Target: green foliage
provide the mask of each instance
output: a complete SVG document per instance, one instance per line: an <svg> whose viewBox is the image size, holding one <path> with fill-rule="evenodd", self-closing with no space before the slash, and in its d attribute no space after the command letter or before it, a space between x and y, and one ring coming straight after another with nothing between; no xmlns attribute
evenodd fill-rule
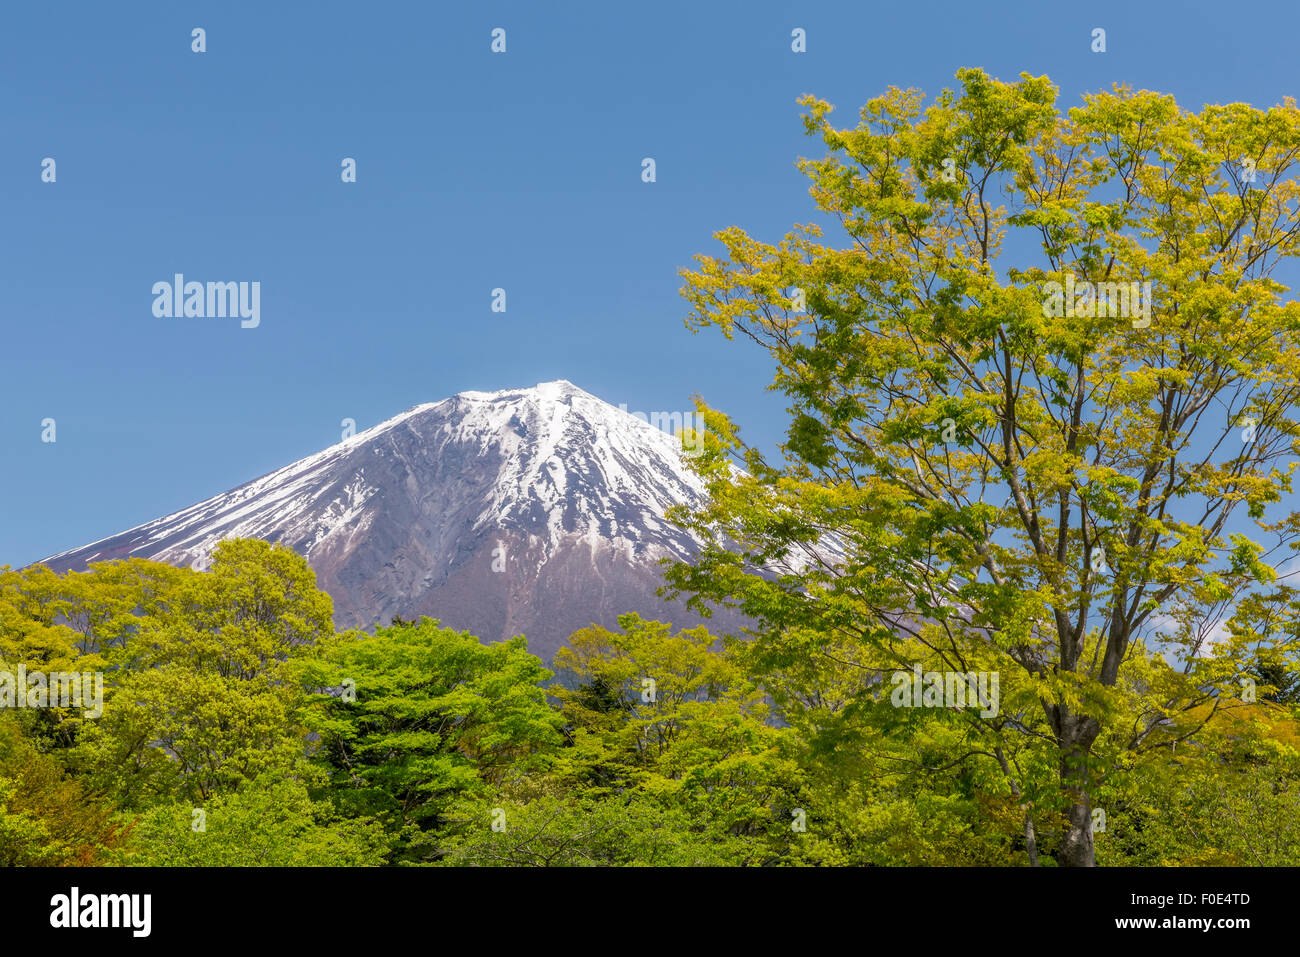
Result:
<svg viewBox="0 0 1300 957"><path fill-rule="evenodd" d="M67 758L96 788L112 795L120 806L134 811L177 796L196 804L264 773L290 768L302 755L302 730L295 720L302 693L284 671L290 659L333 633L331 599L315 588L314 574L304 559L287 548L254 540L232 540L218 544L209 573L182 570L153 574L139 564L125 577L115 564L70 579L100 579L107 593L124 588L132 598L148 582L148 608L129 629L115 625L107 659L111 678L102 720L88 724Z"/></svg>
<svg viewBox="0 0 1300 957"><path fill-rule="evenodd" d="M107 854L120 845L131 828L113 821L111 809L100 803L99 796L87 790L80 782L68 775L55 759L41 752L23 735L19 721L8 714L0 717L0 866L84 866L102 863Z"/></svg>
<svg viewBox="0 0 1300 957"><path fill-rule="evenodd" d="M542 683L552 676L527 650L522 638L485 646L468 633L441 628L437 621L428 619L378 629L372 637L350 632L320 646L315 655L299 662L298 679L316 692L301 713L304 724L320 739L313 752L327 773L337 801L350 812L378 816L404 844L400 859L421 860L429 853L429 833L438 828L452 799L483 792L512 772L544 766L546 755L559 746L558 719L547 703Z"/></svg>
<svg viewBox="0 0 1300 957"><path fill-rule="evenodd" d="M223 542L205 574L136 560L99 564L82 574L0 570L0 669L100 671L106 681L102 716L63 706L0 713L0 864L198 866L841 866L1070 864L1081 794L1097 861L1110 865L1280 865L1300 863L1300 720L1296 655L1300 602L1252 539L1186 525L1159 560L1167 582L1181 581L1183 605L1128 599L1165 621L1163 641L1130 640L1112 682L1099 667L1115 647L1112 631L1082 627L1072 670L1050 641L1058 610L1086 623L1085 605L1113 600L1117 585L1066 595L1062 570L1033 552L1032 535L991 539L972 557L970 544L1007 516L988 504L923 499L893 472L840 485L811 470L817 460L842 464L842 431L857 413L847 398L818 426L794 425L805 462L774 470L740 445L737 429L711 411L700 467L714 492L709 514L742 546L740 554L716 546L671 576L696 598L739 602L760 624L746 641L624 614L614 630L594 624L575 633L554 660L560 681L518 639L489 645L426 618L364 633L334 633L330 605L301 556L261 541ZM915 668L1000 675L997 707L897 707L895 676ZM1117 466L1087 465L1076 503L1106 521L1132 520L1132 478ZM1086 716L1096 733L1070 750L1061 715ZM1200 609L1225 608L1226 625L1208 642ZM978 403L942 406L960 422L982 422ZM1131 555L1109 548L1106 557L1136 584ZM887 441L915 444L925 433L903 422ZM727 467L728 448L750 455L748 476ZM825 560L826 531L834 531L843 556ZM1035 481L1058 472L1044 459L1033 466ZM851 329L852 311L837 307L837 329Z"/></svg>
<svg viewBox="0 0 1300 957"><path fill-rule="evenodd" d="M700 559L670 570L670 594L738 607L759 622L748 665L810 741L850 741L884 760L887 806L900 794L924 802L894 770L907 768L961 820L989 834L1010 799L1028 861L1086 866L1094 861L1093 802L1135 763L1166 764L1179 744L1213 731L1252 672L1285 696L1295 685L1300 614L1271 564L1297 544L1300 516L1285 503L1300 437L1300 310L1276 275L1299 252L1300 110L1292 100L1266 111L1239 104L1184 111L1169 96L1117 87L1063 111L1047 78L1024 75L1009 84L968 68L927 107L919 91L892 89L865 104L855 127L834 126L828 102L804 97L806 131L826 145L825 158L800 160L818 210L845 242L826 246L821 225L800 225L775 245L731 227L716 234L724 253L684 272L690 326L746 338L767 350L791 415L779 467L745 444L724 414L700 405L710 431L694 466L709 486L707 506L674 517L709 543ZM873 683L918 664L943 671L1000 673L1003 699L999 714L888 715ZM955 791L929 776L936 767L970 780ZM1267 174L1243 182L1242 157ZM804 290L807 310L796 309L789 288ZM830 705L816 700L825 686L837 689Z"/></svg>
<svg viewBox="0 0 1300 957"><path fill-rule="evenodd" d="M725 866L745 863L747 844L724 833L702 831L685 809L668 807L642 798L583 799L567 801L546 795L522 804L507 802L500 808L481 802L459 806L450 834L443 843L444 856L437 862L444 866L572 867L577 866Z"/></svg>
<svg viewBox="0 0 1300 957"><path fill-rule="evenodd" d="M183 803L156 806L139 817L128 846L117 853L112 863L139 866L214 867L251 866L299 867L322 866L377 866L383 862L387 849L385 833L377 821L340 818L328 802L312 801L303 782L277 777L247 781L237 790L215 796L200 808Z"/></svg>
<svg viewBox="0 0 1300 957"><path fill-rule="evenodd" d="M794 840L792 812L798 808L801 770L791 756L797 747L789 731L773 726L767 702L716 639L702 627L673 633L670 625L631 614L620 616L618 633L594 625L576 632L556 655L555 665L578 681L577 690L556 689L570 744L554 763L552 777L581 802L595 798L683 813L682 825L712 844L727 843L739 863L773 863Z"/></svg>

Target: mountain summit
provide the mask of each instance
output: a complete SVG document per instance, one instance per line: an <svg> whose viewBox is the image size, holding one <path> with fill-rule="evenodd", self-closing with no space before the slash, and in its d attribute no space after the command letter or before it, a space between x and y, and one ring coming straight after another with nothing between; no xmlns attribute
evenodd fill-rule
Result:
<svg viewBox="0 0 1300 957"><path fill-rule="evenodd" d="M680 603L668 604L653 593L662 582L661 557L687 558L697 549L692 537L663 519L669 505L700 501L703 484L686 468L680 439L561 380L526 389L464 393L416 407L328 449L174 514L43 561L54 570L83 569L87 563L135 556L204 569L218 540L248 536L285 543L307 557L320 584L333 598L339 627L364 627L427 615L491 641L525 633L532 651L548 659L571 632L593 621L613 626L616 614L633 611L683 626L699 622Z"/></svg>

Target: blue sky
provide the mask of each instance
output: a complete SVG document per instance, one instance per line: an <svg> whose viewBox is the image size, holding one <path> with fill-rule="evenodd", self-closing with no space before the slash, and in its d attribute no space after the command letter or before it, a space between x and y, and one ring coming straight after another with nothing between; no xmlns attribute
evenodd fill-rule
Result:
<svg viewBox="0 0 1300 957"><path fill-rule="evenodd" d="M1281 4L1163 3L919 3L314 3L7 4L0 29L0 316L4 334L0 368L0 564L20 565L174 511L336 442L345 416L364 429L415 405L469 389L496 390L562 378L629 410L687 410L694 392L737 417L746 436L770 448L781 436L783 401L765 390L771 369L757 349L685 330L678 272L696 253L717 251L711 233L733 223L768 241L815 215L795 159L823 153L803 132L796 97L811 92L834 103L841 123L890 84L938 92L965 65L1011 80L1022 71L1051 76L1065 105L1117 81L1174 94L1185 107L1242 100L1266 107L1300 91L1294 48L1300 8ZM194 280L261 282L261 322L155 318L151 286L179 272ZM340 182L341 158L357 159L358 183ZM1107 53L1090 52L1092 28L1107 29ZM490 311L492 288L507 289L507 312ZM191 53L192 28L206 29L207 53ZM42 158L57 160L57 182L41 183ZM656 159L657 183L641 182L641 159ZM793 28L807 30L807 53L790 51ZM494 27L506 29L507 53L490 52ZM57 420L57 442L41 442L41 421Z"/></svg>

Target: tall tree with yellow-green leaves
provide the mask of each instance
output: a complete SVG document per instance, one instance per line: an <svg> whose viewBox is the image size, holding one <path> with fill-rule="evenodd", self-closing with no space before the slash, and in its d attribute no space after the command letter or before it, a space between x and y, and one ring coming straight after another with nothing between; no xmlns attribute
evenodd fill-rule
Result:
<svg viewBox="0 0 1300 957"><path fill-rule="evenodd" d="M1020 843L1029 863L1094 864L1094 796L1115 775L1153 758L1160 762L1229 713L1236 722L1272 705L1251 675L1295 675L1295 596L1278 574L1300 527L1290 499L1300 393L1300 310L1285 284L1300 248L1300 112L1293 100L1264 111L1241 103L1189 111L1162 94L1117 87L1063 111L1047 77L1005 83L967 69L928 106L918 91L893 89L866 104L855 127L834 125L829 103L804 97L806 131L826 143L825 158L799 161L824 223L799 226L774 246L731 227L716 234L725 251L683 272L691 326L748 338L770 353L791 416L780 463L767 462L723 413L704 407L707 452L695 460L713 493L706 509L680 519L711 540L700 562L670 571L671 590L738 605L758 619L752 655L787 710L831 724L849 710L888 700L895 669L1000 673L1002 695L996 715L963 709L942 751L888 755L902 767L981 766L1023 816ZM829 706L818 691L827 675L851 689ZM898 737L865 734L881 749Z"/></svg>

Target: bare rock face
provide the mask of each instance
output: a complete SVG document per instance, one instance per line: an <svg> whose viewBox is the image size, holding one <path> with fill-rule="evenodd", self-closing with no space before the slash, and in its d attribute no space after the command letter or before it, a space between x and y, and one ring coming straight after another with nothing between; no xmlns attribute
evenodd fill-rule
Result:
<svg viewBox="0 0 1300 957"><path fill-rule="evenodd" d="M685 627L700 621L680 603L668 603L654 595L663 577L657 559L691 557L698 543L663 518L670 504L696 504L704 494L700 481L686 467L679 439L561 380L519 390L463 393L436 403L421 405L341 443L199 504L90 545L43 560L53 570L84 569L87 563L134 556L204 569L218 540L246 536L285 543L305 556L315 570L319 585L333 597L338 627L365 627L427 615L490 642L524 633L532 651L547 660L572 632L592 622L614 627L617 614L630 611ZM719 632L740 626L737 616L720 611L708 623Z"/></svg>

